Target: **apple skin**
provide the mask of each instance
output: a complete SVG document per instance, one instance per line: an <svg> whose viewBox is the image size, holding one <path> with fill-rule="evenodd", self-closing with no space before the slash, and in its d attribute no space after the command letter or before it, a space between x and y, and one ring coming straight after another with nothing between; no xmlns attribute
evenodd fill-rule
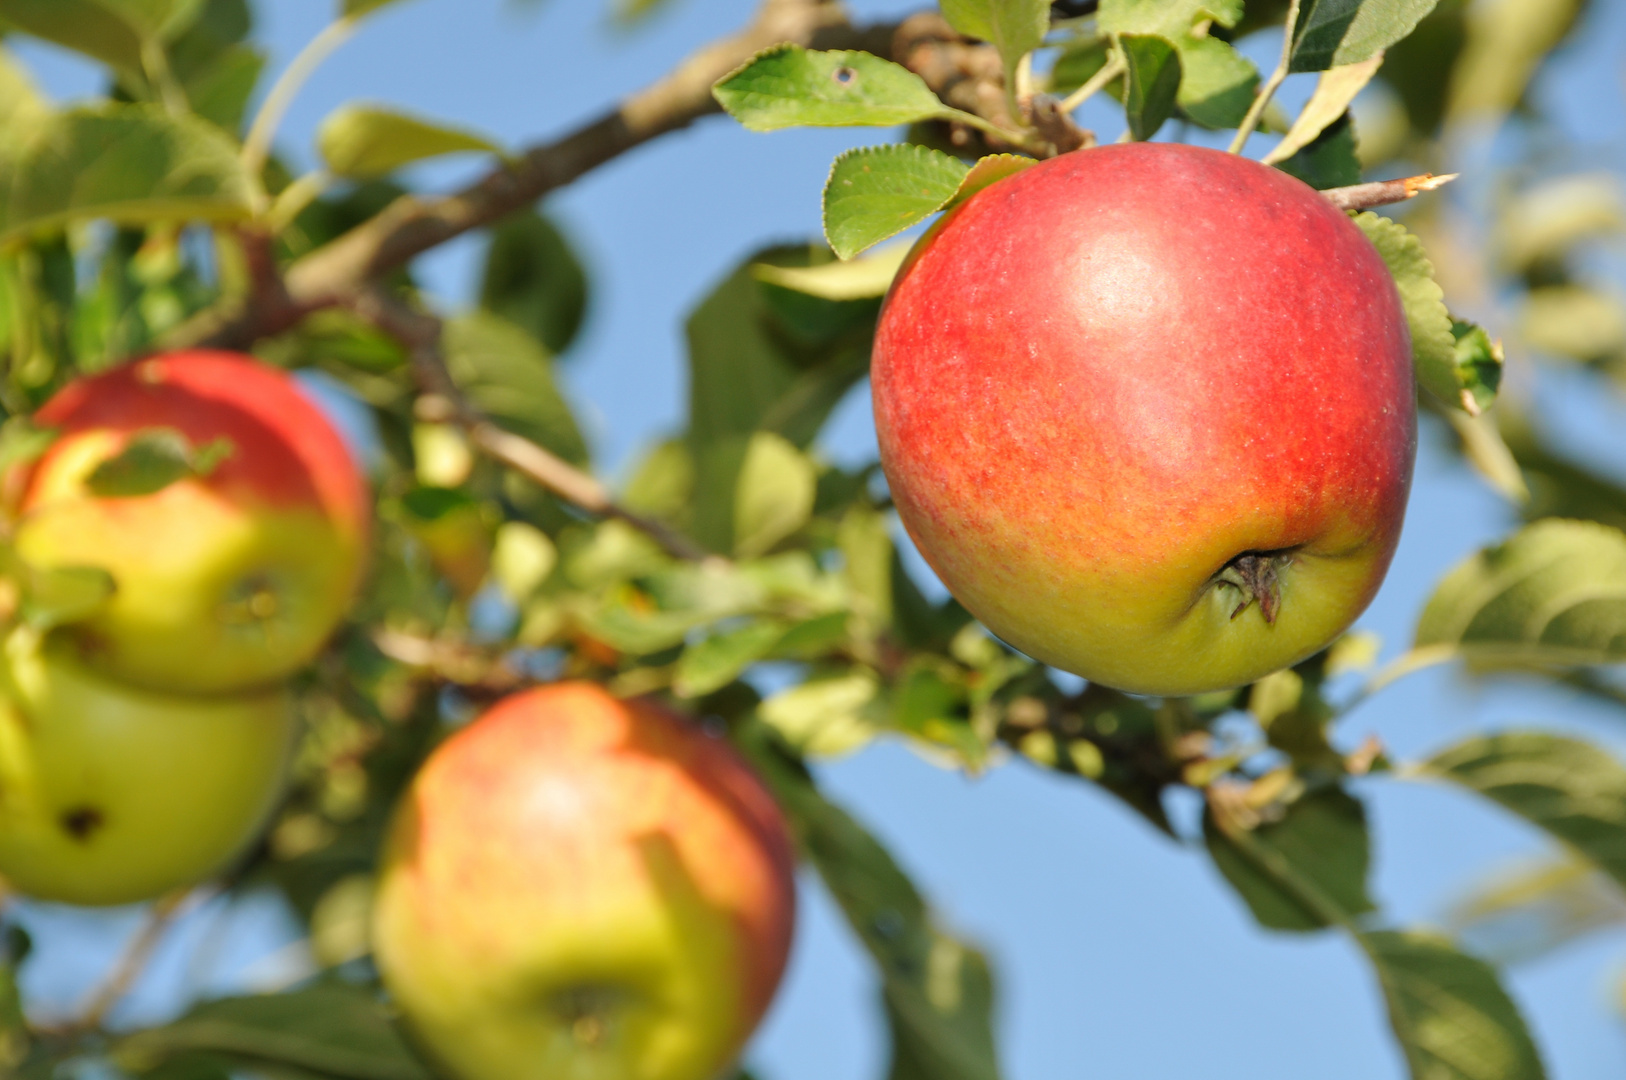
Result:
<svg viewBox="0 0 1626 1080"><path fill-rule="evenodd" d="M1415 398L1409 335L1397 291L1381 257L1342 211L1293 177L1238 156L1182 145L1139 143L1067 153L991 185L948 214L915 245L883 304L872 359L873 398L882 462L903 523L926 560L953 594L994 633L1039 660L1123 691L1173 695L1235 687L1298 661L1328 644L1362 612L1378 589L1398 541L1416 448ZM1272 553L1280 605L1270 622L1257 602L1232 616L1246 596L1216 576L1243 553Z"/></svg>
<svg viewBox="0 0 1626 1080"><path fill-rule="evenodd" d="M275 682L309 662L341 619L359 583L369 536L371 504L366 486L337 432L286 373L239 354L202 351L161 355L70 383L34 416L62 435L29 469L7 479L17 514L16 547L25 560L42 567L98 566L112 573L116 594L96 614L64 630L94 667L118 678L155 689L202 693L230 692ZM196 448L226 438L233 450L208 476L183 478L147 496L97 497L85 489L85 479L97 465L120 451L131 435L156 426L180 430Z"/></svg>
<svg viewBox="0 0 1626 1080"><path fill-rule="evenodd" d="M793 855L782 818L760 782L726 744L651 702L618 700L593 683L558 683L508 697L438 748L427 761L398 809L384 853L373 917L373 951L381 976L418 1043L453 1076L465 1080L714 1080L738 1053L772 998L789 953L794 914Z"/></svg>
<svg viewBox="0 0 1626 1080"><path fill-rule="evenodd" d="M123 904L151 898L206 879L227 866L259 833L282 794L298 727L287 692L281 688L228 697L197 697L163 694L118 683L87 669L63 642L41 643L31 630L15 630L4 643L4 694L0 704L0 877L19 892L39 899L85 905Z"/></svg>

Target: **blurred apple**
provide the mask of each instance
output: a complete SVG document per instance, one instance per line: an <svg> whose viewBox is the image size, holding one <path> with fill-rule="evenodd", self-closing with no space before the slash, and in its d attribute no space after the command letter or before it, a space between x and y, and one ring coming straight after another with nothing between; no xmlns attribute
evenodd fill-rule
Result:
<svg viewBox="0 0 1626 1080"><path fill-rule="evenodd" d="M314 655L342 617L359 581L369 533L371 498L350 454L330 423L287 374L242 355L191 351L154 357L71 383L35 414L35 422L61 432L42 458L9 477L18 552L40 567L95 566L107 570L116 582L114 597L88 618L62 631L98 671L160 690L215 693L269 684L291 673Z"/></svg>
<svg viewBox="0 0 1626 1080"><path fill-rule="evenodd" d="M11 888L40 899L90 905L122 904L150 898L203 880L226 867L257 836L281 794L297 726L286 691L276 688L238 696L196 697L163 694L118 683L85 668L63 641L43 644L31 630L13 631L4 646L4 700L0 702L0 875Z"/></svg>
<svg viewBox="0 0 1626 1080"><path fill-rule="evenodd" d="M425 1051L461 1080L714 1080L737 1054L769 1004L786 961L793 925L793 857L782 819L770 796L730 747L686 720L647 702L618 700L593 684L565 682L510 696L432 754L399 808L385 852L373 918L373 952L387 988Z"/></svg>

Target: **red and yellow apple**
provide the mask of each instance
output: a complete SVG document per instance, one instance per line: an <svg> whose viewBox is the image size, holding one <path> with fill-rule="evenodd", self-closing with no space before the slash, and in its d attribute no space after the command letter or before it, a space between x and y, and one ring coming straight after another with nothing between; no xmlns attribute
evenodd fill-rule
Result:
<svg viewBox="0 0 1626 1080"><path fill-rule="evenodd" d="M95 614L63 631L96 669L132 683L176 692L219 693L272 683L309 661L342 617L358 584L369 535L371 502L364 482L336 430L286 373L235 353L191 352L158 356L72 382L36 413L35 421L61 433L41 458L9 478L19 555L40 567L96 566L112 574L116 592ZM120 454L140 433L164 429L177 433L195 450L217 448L212 470L182 477L149 494L101 495L87 485L99 466Z"/></svg>
<svg viewBox="0 0 1626 1080"><path fill-rule="evenodd" d="M0 660L0 877L12 888L39 899L94 905L130 903L201 881L226 867L258 834L281 794L298 726L286 691L280 688L222 697L177 696L124 685L87 669L64 642L43 643L27 628L12 631Z"/></svg>
<svg viewBox="0 0 1626 1080"><path fill-rule="evenodd" d="M728 746L683 718L647 702L618 700L593 683L560 683L510 696L432 753L398 808L383 858L373 917L373 953L386 986L425 1052L462 1080L714 1080L737 1054L770 1002L786 961L793 926L793 857L783 821L763 786Z"/></svg>
<svg viewBox="0 0 1626 1080"><path fill-rule="evenodd" d="M1181 695L1235 686L1291 664L1325 646L1359 615L1378 589L1398 541L1415 451L1415 404L1409 335L1399 296L1383 259L1341 210L1295 178L1241 157L1182 145L1140 143L1068 153L995 183L947 214L913 249L885 299L873 350L873 397L883 466L905 528L948 589L995 634L1041 661L1126 691Z"/></svg>

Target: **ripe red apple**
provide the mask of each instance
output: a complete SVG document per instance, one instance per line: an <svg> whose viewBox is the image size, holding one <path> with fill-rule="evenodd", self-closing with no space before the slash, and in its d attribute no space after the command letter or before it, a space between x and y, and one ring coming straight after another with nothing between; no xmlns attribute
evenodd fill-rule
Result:
<svg viewBox="0 0 1626 1080"><path fill-rule="evenodd" d="M25 627L6 638L0 668L0 875L11 888L40 899L93 905L133 903L203 880L228 865L258 834L281 795L298 725L285 689L279 687L236 695L203 697L161 693L122 684L86 669L63 641L43 644Z"/></svg>
<svg viewBox="0 0 1626 1080"><path fill-rule="evenodd" d="M593 683L560 683L510 696L436 750L416 777L397 813L384 854L373 920L374 955L385 984L423 1048L459 1080L714 1080L736 1055L768 1006L786 961L793 926L793 857L781 814L758 780L726 744L651 702L617 700Z"/></svg>
<svg viewBox="0 0 1626 1080"><path fill-rule="evenodd" d="M1342 211L1295 178L1242 157L1183 145L1137 143L1067 153L994 184L946 215L915 247L886 298L872 354L873 395L882 461L903 522L920 551L954 596L998 635L1039 660L1122 690L1186 695L1238 685L1300 660L1330 642L1366 608L1382 580L1399 537L1415 449L1415 404L1409 335L1399 296L1382 258Z"/></svg>
<svg viewBox="0 0 1626 1080"><path fill-rule="evenodd" d="M43 567L98 566L110 572L117 588L109 602L87 620L65 630L93 666L126 681L159 689L212 694L272 683L309 661L342 617L358 583L368 539L371 502L364 482L334 427L286 374L243 355L187 351L146 359L68 384L35 415L36 422L61 431L42 458L11 479L18 551L26 560ZM159 429L180 434L194 451L219 458L204 475L186 476L149 494L104 495L86 486L97 467L123 451L133 437Z"/></svg>

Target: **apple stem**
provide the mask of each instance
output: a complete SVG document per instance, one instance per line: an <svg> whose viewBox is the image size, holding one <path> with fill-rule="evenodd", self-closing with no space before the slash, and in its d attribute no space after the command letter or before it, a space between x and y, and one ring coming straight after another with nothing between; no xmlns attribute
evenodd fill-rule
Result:
<svg viewBox="0 0 1626 1080"><path fill-rule="evenodd" d="M1270 553L1246 552L1228 562L1217 577L1217 581L1237 589L1242 598L1229 617L1234 621L1251 605L1257 602L1262 616L1268 625L1273 625L1281 606L1280 572L1293 561L1291 553Z"/></svg>
<svg viewBox="0 0 1626 1080"><path fill-rule="evenodd" d="M1284 23L1284 38L1281 56L1278 64L1256 95L1228 150L1231 154L1241 154L1248 139L1257 127L1263 112L1277 89L1285 79L1290 66L1294 44L1294 33L1300 7L1300 0L1290 0Z"/></svg>

